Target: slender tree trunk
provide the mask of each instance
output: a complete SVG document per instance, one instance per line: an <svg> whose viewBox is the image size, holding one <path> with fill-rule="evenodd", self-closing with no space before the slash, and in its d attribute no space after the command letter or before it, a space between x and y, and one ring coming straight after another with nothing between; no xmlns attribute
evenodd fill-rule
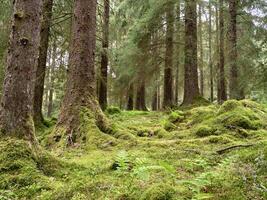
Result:
<svg viewBox="0 0 267 200"><path fill-rule="evenodd" d="M134 88L132 83L131 83L129 88L128 91L128 95L127 106L127 110L131 111L132 109L133 111L134 103Z"/></svg>
<svg viewBox="0 0 267 200"><path fill-rule="evenodd" d="M36 72L36 78L34 86L33 111L33 117L35 125L36 126L40 126L43 122L44 121L42 113L42 107L43 99L44 87L45 75L47 59L47 53L49 41L49 38L50 26L52 18L52 14L53 0L43 0L42 15L41 27L40 38L39 57Z"/></svg>
<svg viewBox="0 0 267 200"><path fill-rule="evenodd" d="M167 27L166 36L166 43L165 41L166 46L165 59L164 79L164 94L163 107L166 108L171 107L173 104L173 42L174 22L174 17L173 10L171 6L168 6L168 8L166 14Z"/></svg>
<svg viewBox="0 0 267 200"><path fill-rule="evenodd" d="M239 0L229 0L229 11L230 15L229 34L229 42L230 50L229 54L230 66L230 81L229 79L230 97L232 99L238 99L240 98L239 91L239 87L238 74L239 74L237 62L237 15L237 8Z"/></svg>
<svg viewBox="0 0 267 200"><path fill-rule="evenodd" d="M225 73L224 66L225 62L224 55L224 0L219 0L219 38L220 42L219 49L219 59L218 84L218 103L222 103L227 100L226 86L225 83Z"/></svg>
<svg viewBox="0 0 267 200"><path fill-rule="evenodd" d="M180 0L179 0L177 4L177 19L176 28L177 40L178 46L176 48L176 52L177 60L176 67L175 84L175 104L177 104L178 106L179 100L179 82L180 64L180 53L181 47L180 49L181 35L180 31L181 27L181 9Z"/></svg>
<svg viewBox="0 0 267 200"><path fill-rule="evenodd" d="M210 99L212 103L214 100L214 82L213 80L214 76L213 72L212 55L212 9L211 0L209 0L209 61L210 77Z"/></svg>
<svg viewBox="0 0 267 200"><path fill-rule="evenodd" d="M49 78L49 82L48 99L48 104L47 117L50 118L52 117L53 108L53 104L54 88L55 72L56 65L57 49L56 42L56 38L53 44L52 53L52 60L50 68L50 74L49 72L50 77Z"/></svg>
<svg viewBox="0 0 267 200"><path fill-rule="evenodd" d="M196 99L196 98L200 96L198 82L198 77L197 56L197 25L196 4L196 0L186 0L185 3L185 61L184 92L184 98L183 103L184 105L188 104L192 104Z"/></svg>
<svg viewBox="0 0 267 200"><path fill-rule="evenodd" d="M199 18L199 41L200 57L199 65L200 73L200 92L201 96L204 96L204 71L203 66L204 68L203 57L203 37L202 30L203 32L202 25L202 5L200 1L199 6L199 14L198 12Z"/></svg>
<svg viewBox="0 0 267 200"><path fill-rule="evenodd" d="M3 91L0 116L0 122L1 134L9 136L16 136L14 137L25 139L34 143L36 142L35 136L35 132L32 113L33 109L33 81L35 77L34 69L36 68L38 61L38 51L40 40L40 16L42 1L40 0L29 0L25 1L13 1L13 8L12 29L10 37L8 56Z"/></svg>
<svg viewBox="0 0 267 200"><path fill-rule="evenodd" d="M94 62L95 56L96 34L96 0L89 1L79 0L74 0L74 13L72 29L72 34L70 55L69 64L69 71L68 75L65 95L61 109L55 133L57 137L56 141L60 141L58 138L67 137L67 144L71 145L76 142L80 141L81 138L85 139L88 133L87 126L95 127L96 124L99 129L105 132L109 131L107 125L106 119L102 112L98 102L96 99L96 92L95 83L96 85Z"/></svg>
<svg viewBox="0 0 267 200"><path fill-rule="evenodd" d="M108 57L109 37L109 20L110 4L109 0L104 0L104 4L103 25L103 36L102 43L101 62L101 71L100 69L101 74L100 78L99 95L99 102L102 109L103 110L105 110L107 106L107 98L108 78Z"/></svg>

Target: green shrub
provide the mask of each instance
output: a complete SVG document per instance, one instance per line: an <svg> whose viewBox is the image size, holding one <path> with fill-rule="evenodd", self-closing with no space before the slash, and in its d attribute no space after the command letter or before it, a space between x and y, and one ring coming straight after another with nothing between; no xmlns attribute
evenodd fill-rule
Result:
<svg viewBox="0 0 267 200"><path fill-rule="evenodd" d="M157 185L153 185L144 192L141 197L141 200L167 200L178 199L175 196L175 189L171 186L167 184L155 184Z"/></svg>
<svg viewBox="0 0 267 200"><path fill-rule="evenodd" d="M110 108L109 106L106 110L106 111L109 115L120 114L121 112L120 108L112 106Z"/></svg>

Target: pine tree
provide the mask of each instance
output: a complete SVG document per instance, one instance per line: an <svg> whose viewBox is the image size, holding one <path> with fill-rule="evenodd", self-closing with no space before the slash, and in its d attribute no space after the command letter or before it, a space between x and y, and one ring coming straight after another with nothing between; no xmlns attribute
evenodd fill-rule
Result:
<svg viewBox="0 0 267 200"><path fill-rule="evenodd" d="M184 105L188 104L192 104L195 100L196 98L200 96L198 82L198 77L197 56L197 23L196 4L196 0L186 0L185 3L185 66L184 87L184 98L183 103Z"/></svg>
<svg viewBox="0 0 267 200"><path fill-rule="evenodd" d="M10 44L8 54L7 65L5 75L0 118L1 133L8 136L13 136L25 139L35 143L35 132L32 113L33 109L33 81L36 77L34 72L38 62L38 51L40 40L40 17L42 2L41 0L28 0L26 1L13 1L12 29L10 39Z"/></svg>
<svg viewBox="0 0 267 200"><path fill-rule="evenodd" d="M99 102L102 109L103 110L105 110L107 106L107 100L108 76L108 56L109 38L109 20L110 4L109 0L104 0L104 7L103 18L102 43L101 62L101 70L100 68L101 75L99 85Z"/></svg>
<svg viewBox="0 0 267 200"><path fill-rule="evenodd" d="M96 1L74 0L74 13L72 29L72 34L70 54L69 65L69 72L67 80L66 89L64 98L55 132L59 138L63 136L68 136L67 145L73 145L78 139L78 135L86 134L79 129L86 119L81 118L81 114L86 111L88 118L93 118L91 123L95 123L102 131L106 131L106 120L96 99L95 82L96 84L94 62L95 56L96 34Z"/></svg>
<svg viewBox="0 0 267 200"><path fill-rule="evenodd" d="M45 0L43 1L42 12L42 19L41 24L40 41L39 54L38 63L36 71L36 78L34 86L33 108L33 114L35 126L38 126L42 124L44 120L43 118L42 109L43 98L44 88L45 77L47 58L47 53L49 41L49 35L52 16L53 0Z"/></svg>

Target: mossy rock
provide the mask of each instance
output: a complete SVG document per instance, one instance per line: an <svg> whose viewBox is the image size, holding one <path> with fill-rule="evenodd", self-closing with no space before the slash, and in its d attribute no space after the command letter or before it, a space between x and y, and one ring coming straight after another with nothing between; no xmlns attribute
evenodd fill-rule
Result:
<svg viewBox="0 0 267 200"><path fill-rule="evenodd" d="M194 130L194 134L198 136L199 137L205 137L213 135L215 135L216 131L216 129L212 127L206 126L208 125L201 125L195 128L197 129Z"/></svg>
<svg viewBox="0 0 267 200"><path fill-rule="evenodd" d="M176 196L175 198L176 191L175 193L175 189L171 186L167 184L162 184L164 183L160 184L153 185L145 191L142 195L140 199L143 200L173 200L178 198Z"/></svg>
<svg viewBox="0 0 267 200"><path fill-rule="evenodd" d="M121 112L120 108L112 106L110 108L109 106L106 110L106 113L110 115L120 114Z"/></svg>

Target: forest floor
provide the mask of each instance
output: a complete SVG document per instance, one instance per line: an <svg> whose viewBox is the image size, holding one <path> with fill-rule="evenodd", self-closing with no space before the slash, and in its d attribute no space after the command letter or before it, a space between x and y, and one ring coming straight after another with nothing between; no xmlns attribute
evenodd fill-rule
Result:
<svg viewBox="0 0 267 200"><path fill-rule="evenodd" d="M267 107L247 100L242 101L228 101L221 106L215 105L210 105L165 112L141 112L137 111L125 112L111 107L107 114L116 127L117 132L112 137L99 132L94 134L94 139L74 148L49 148L46 144L46 134L49 134L53 127L38 133L40 142L45 150L42 156L37 157L29 152L27 146L23 142L10 139L0 143L0 200L13 199L82 200L91 199L102 200L167 200L172 199L176 200L185 199L244 200L248 199L259 200L267 199Z"/></svg>

